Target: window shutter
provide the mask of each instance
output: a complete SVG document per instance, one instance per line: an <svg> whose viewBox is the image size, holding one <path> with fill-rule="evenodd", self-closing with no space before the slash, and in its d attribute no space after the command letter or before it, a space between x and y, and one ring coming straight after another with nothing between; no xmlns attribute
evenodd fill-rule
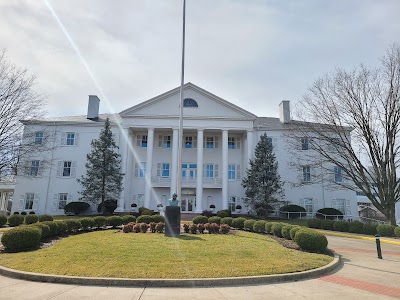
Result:
<svg viewBox="0 0 400 300"><path fill-rule="evenodd" d="M136 141L137 141L136 146L139 147L141 146L141 135L137 135L136 138L137 138Z"/></svg>
<svg viewBox="0 0 400 300"><path fill-rule="evenodd" d="M214 178L218 178L218 164L214 164Z"/></svg>
<svg viewBox="0 0 400 300"><path fill-rule="evenodd" d="M351 215L351 209L350 200L345 200L346 202L346 215Z"/></svg>
<svg viewBox="0 0 400 300"><path fill-rule="evenodd" d="M76 161L72 161L71 164L71 170L70 177L75 178L76 176L76 171L77 163Z"/></svg>
<svg viewBox="0 0 400 300"><path fill-rule="evenodd" d="M58 196L58 194L54 194L53 203L53 205L52 210L54 211L58 209L59 194Z"/></svg>
<svg viewBox="0 0 400 300"><path fill-rule="evenodd" d="M62 132L61 139L61 145L66 145L66 132Z"/></svg>
<svg viewBox="0 0 400 300"><path fill-rule="evenodd" d="M318 199L313 199L313 208L314 212L318 211L319 209L319 203Z"/></svg>
<svg viewBox="0 0 400 300"><path fill-rule="evenodd" d="M21 195L20 197L19 206L19 210L21 210L25 207L24 206L25 195Z"/></svg>
<svg viewBox="0 0 400 300"><path fill-rule="evenodd" d="M214 137L214 144L215 148L218 148L218 142L219 144L218 140L218 137Z"/></svg>
<svg viewBox="0 0 400 300"><path fill-rule="evenodd" d="M206 137L203 137L203 147L205 150L206 146Z"/></svg>
<svg viewBox="0 0 400 300"><path fill-rule="evenodd" d="M74 145L77 146L79 145L79 138L80 134L75 132L74 139Z"/></svg>
<svg viewBox="0 0 400 300"><path fill-rule="evenodd" d="M161 163L157 163L157 177L161 177Z"/></svg>
<svg viewBox="0 0 400 300"><path fill-rule="evenodd" d="M30 172L32 163L32 161L26 161L24 164L24 173L26 176L30 176Z"/></svg>
<svg viewBox="0 0 400 300"><path fill-rule="evenodd" d="M197 137L195 136L193 136L193 148L197 148Z"/></svg>
<svg viewBox="0 0 400 300"><path fill-rule="evenodd" d="M60 177L62 176L63 166L63 161L58 161L57 170L57 175L55 176Z"/></svg>
<svg viewBox="0 0 400 300"><path fill-rule="evenodd" d="M158 144L158 146L160 149L163 145L163 136L161 135L159 135Z"/></svg>
<svg viewBox="0 0 400 300"><path fill-rule="evenodd" d="M241 138L237 138L236 144L236 148L239 149L241 148Z"/></svg>
<svg viewBox="0 0 400 300"><path fill-rule="evenodd" d="M39 194L37 193L34 194L34 199L33 203L32 210L38 210L39 206L39 199L40 201Z"/></svg>
<svg viewBox="0 0 400 300"><path fill-rule="evenodd" d="M73 194L68 193L67 196L67 203L69 203L73 201Z"/></svg>
<svg viewBox="0 0 400 300"><path fill-rule="evenodd" d="M138 177L139 175L139 167L138 163L135 163L135 177Z"/></svg>
<svg viewBox="0 0 400 300"><path fill-rule="evenodd" d="M337 208L337 204L336 199L333 199L331 203L332 203L332 208L338 209Z"/></svg>
<svg viewBox="0 0 400 300"><path fill-rule="evenodd" d="M206 166L207 165L203 164L203 178L206 178Z"/></svg>
<svg viewBox="0 0 400 300"><path fill-rule="evenodd" d="M44 168L43 161L39 161L38 173L38 177L42 177L43 175L43 170Z"/></svg>
<svg viewBox="0 0 400 300"><path fill-rule="evenodd" d="M241 178L240 165L236 165L236 180L240 180Z"/></svg>

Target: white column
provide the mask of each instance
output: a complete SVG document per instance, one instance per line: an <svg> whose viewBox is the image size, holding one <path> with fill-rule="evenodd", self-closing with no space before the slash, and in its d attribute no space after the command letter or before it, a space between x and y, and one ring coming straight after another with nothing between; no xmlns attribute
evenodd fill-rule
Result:
<svg viewBox="0 0 400 300"><path fill-rule="evenodd" d="M151 193L151 187L152 167L153 147L154 137L154 128L148 128L147 141L147 150L146 161L145 192L144 206L148 208L150 208Z"/></svg>
<svg viewBox="0 0 400 300"><path fill-rule="evenodd" d="M179 129L173 129L172 151L172 157L171 176L171 184L170 195L171 197L173 193L177 193L177 173L178 167L177 163L178 145Z"/></svg>
<svg viewBox="0 0 400 300"><path fill-rule="evenodd" d="M128 153L128 128L123 128L120 134L120 144L121 166L121 173L125 174L127 173ZM130 183L127 182L127 176L125 175L123 179L123 185L124 191L121 192L120 197L117 204L116 212L123 212L125 208L125 199L126 195L125 190L126 186Z"/></svg>
<svg viewBox="0 0 400 300"><path fill-rule="evenodd" d="M222 130L222 201L223 209L228 209L228 130Z"/></svg>
<svg viewBox="0 0 400 300"><path fill-rule="evenodd" d="M130 205L131 205L133 201L132 186L132 179L134 168L133 148L134 140L134 135L129 132L128 137L128 148L127 163L125 177L124 191L125 195L125 207L124 211L130 211Z"/></svg>
<svg viewBox="0 0 400 300"><path fill-rule="evenodd" d="M197 135L197 172L196 199L196 208L195 212L200 214L203 210L203 157L203 139L204 133L203 129L199 129Z"/></svg>
<svg viewBox="0 0 400 300"><path fill-rule="evenodd" d="M246 166L248 169L250 165L249 160L253 158L254 151L253 144L253 131L247 131L247 159Z"/></svg>

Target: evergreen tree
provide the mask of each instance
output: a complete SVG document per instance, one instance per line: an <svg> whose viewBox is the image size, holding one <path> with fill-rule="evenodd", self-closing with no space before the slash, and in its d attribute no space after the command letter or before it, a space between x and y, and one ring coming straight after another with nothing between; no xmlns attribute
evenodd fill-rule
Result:
<svg viewBox="0 0 400 300"><path fill-rule="evenodd" d="M87 155L86 172L86 176L82 176L78 181L83 187L80 199L86 202L99 203L101 204L101 212L105 214L105 201L117 201L123 188L122 187L122 181L124 174L120 173L120 155L114 150L118 149L113 138L109 120L107 117L105 125L100 134L99 139L92 140L91 144L92 148L91 152Z"/></svg>
<svg viewBox="0 0 400 300"><path fill-rule="evenodd" d="M282 187L283 183L278 172L278 164L274 155L271 141L266 134L262 135L255 149L255 158L250 161L250 167L246 171L246 176L242 181L242 185L245 189L245 203L260 216L266 216L269 210L279 203L283 203L282 198L284 195Z"/></svg>

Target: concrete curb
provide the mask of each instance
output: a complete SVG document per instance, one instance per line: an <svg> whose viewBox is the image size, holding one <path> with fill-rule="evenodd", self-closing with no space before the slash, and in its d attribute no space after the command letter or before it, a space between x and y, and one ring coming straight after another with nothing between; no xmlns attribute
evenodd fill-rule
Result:
<svg viewBox="0 0 400 300"><path fill-rule="evenodd" d="M334 232L323 230L316 230L319 232L323 234L335 236L350 238L365 240L372 241L376 242L375 241L375 237L369 237L357 235L353 235L351 234ZM383 238L380 239L381 243L384 243L396 245L400 245L400 240L399 242L385 239Z"/></svg>
<svg viewBox="0 0 400 300"><path fill-rule="evenodd" d="M330 250L334 256L333 261L327 265L319 268L302 272L260 276L244 277L216 278L171 279L137 279L115 278L91 277L61 276L20 271L0 266L0 275L20 279L41 282L66 284L81 285L110 286L152 287L198 287L221 286L230 286L249 285L275 283L289 281L295 281L318 277L326 274L332 271L341 264L341 259L334 251Z"/></svg>

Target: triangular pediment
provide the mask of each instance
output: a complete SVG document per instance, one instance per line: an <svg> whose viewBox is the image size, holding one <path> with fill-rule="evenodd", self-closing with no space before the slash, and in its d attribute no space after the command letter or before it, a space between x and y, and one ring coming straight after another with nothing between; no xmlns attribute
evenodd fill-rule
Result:
<svg viewBox="0 0 400 300"><path fill-rule="evenodd" d="M229 119L233 118L238 119L256 119L255 115L197 86L191 83L186 83L184 86L184 98L193 99L197 103L197 107L184 107L184 117L201 118L224 118ZM147 116L152 117L156 116L165 117L174 117L179 116L180 94L180 87L179 87L134 106L121 112L120 114L122 118L138 116L145 117Z"/></svg>

